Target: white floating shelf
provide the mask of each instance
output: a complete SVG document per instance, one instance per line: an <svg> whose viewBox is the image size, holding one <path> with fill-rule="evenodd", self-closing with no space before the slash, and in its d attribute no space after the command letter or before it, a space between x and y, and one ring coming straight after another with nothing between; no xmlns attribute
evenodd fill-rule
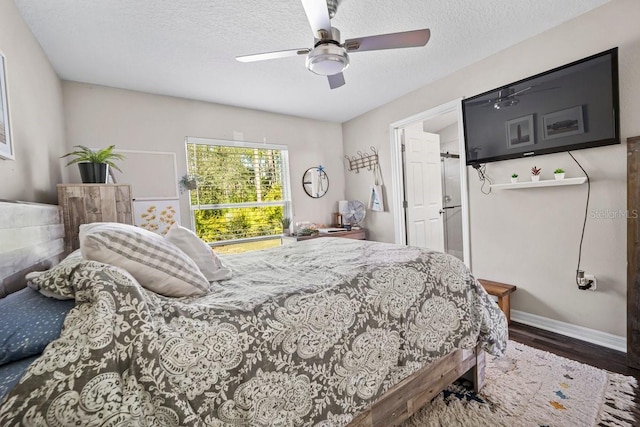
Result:
<svg viewBox="0 0 640 427"><path fill-rule="evenodd" d="M578 185L585 183L587 179L586 177L578 177L576 178L567 178L560 180L543 180L535 182L531 181L527 181L515 183L500 184L496 184L489 186L493 189L499 190L520 189L528 188L545 187L557 186Z"/></svg>

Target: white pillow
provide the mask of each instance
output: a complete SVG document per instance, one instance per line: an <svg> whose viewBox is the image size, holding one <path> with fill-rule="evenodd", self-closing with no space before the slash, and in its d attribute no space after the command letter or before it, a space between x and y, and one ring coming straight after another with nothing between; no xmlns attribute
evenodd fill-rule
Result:
<svg viewBox="0 0 640 427"><path fill-rule="evenodd" d="M231 269L225 268L212 249L191 230L174 223L164 237L174 244L189 256L197 265L209 282L230 279L232 275Z"/></svg>
<svg viewBox="0 0 640 427"><path fill-rule="evenodd" d="M172 243L161 236L150 231L130 225L117 223L91 223L80 226L79 238L82 256L86 259L98 261L120 267L126 270L144 287L154 292L167 296L176 297L205 295L209 290L209 284L193 260Z"/></svg>

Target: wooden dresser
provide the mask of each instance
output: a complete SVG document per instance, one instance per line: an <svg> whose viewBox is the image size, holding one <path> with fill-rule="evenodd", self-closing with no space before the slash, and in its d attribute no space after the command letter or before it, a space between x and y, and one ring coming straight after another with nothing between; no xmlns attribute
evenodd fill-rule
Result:
<svg viewBox="0 0 640 427"><path fill-rule="evenodd" d="M63 220L65 232L65 249L67 253L79 248L79 225L94 222L116 222L128 224L133 224L131 186L127 184L57 184L58 203L62 209Z"/></svg>
<svg viewBox="0 0 640 427"><path fill-rule="evenodd" d="M353 239L360 240L366 240L366 229L353 229L349 231L344 231L328 233L321 233L311 236L282 236L282 244L287 244L310 239L326 237L336 237Z"/></svg>

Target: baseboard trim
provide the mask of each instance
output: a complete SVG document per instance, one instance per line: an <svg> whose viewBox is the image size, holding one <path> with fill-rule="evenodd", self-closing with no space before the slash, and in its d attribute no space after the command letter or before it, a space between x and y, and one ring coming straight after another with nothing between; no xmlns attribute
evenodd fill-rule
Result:
<svg viewBox="0 0 640 427"><path fill-rule="evenodd" d="M523 324L559 334L578 339L609 348L626 353L627 351L627 342L626 337L619 336L608 333L587 328L532 314L525 312L511 309L511 320Z"/></svg>

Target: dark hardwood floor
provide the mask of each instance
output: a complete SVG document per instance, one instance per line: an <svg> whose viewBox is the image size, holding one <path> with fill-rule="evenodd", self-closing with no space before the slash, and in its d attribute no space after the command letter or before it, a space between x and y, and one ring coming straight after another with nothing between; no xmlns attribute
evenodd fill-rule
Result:
<svg viewBox="0 0 640 427"><path fill-rule="evenodd" d="M535 348L546 351L574 360L613 372L635 377L640 382L640 370L629 368L626 364L626 353L614 350L594 344L514 322L509 325L510 339Z"/></svg>
<svg viewBox="0 0 640 427"><path fill-rule="evenodd" d="M514 322L509 325L509 338L520 343L570 359L602 369L637 378L640 385L640 371L626 366L626 353L621 352L580 340ZM636 420L635 425L640 425L640 390L637 388L635 399L636 407L634 413Z"/></svg>

